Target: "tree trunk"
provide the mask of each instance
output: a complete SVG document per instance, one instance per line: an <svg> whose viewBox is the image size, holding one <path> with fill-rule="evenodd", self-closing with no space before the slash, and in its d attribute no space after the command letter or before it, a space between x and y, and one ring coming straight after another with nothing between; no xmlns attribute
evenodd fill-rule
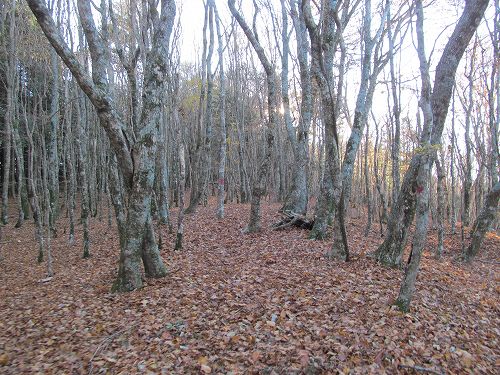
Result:
<svg viewBox="0 0 500 375"><path fill-rule="evenodd" d="M288 88L288 61L289 55L288 30L286 26L288 22L286 8L283 0L281 1L283 26L282 35L283 46L282 67L282 93L285 121L294 156L294 161L292 167L292 180L291 189L282 208L286 212L291 212L303 215L307 214L308 198L307 173L308 158L308 135L312 117L312 100L313 102L311 75L308 59L309 41L308 43L307 30L303 16L298 14L296 7L296 1L291 1L291 12L294 25L297 42L297 56L300 72L301 93L300 116L298 126L298 134L296 134L291 121Z"/></svg>
<svg viewBox="0 0 500 375"><path fill-rule="evenodd" d="M435 255L437 259L441 259L444 249L444 225L445 203L445 189L444 185L445 181L445 173L443 165L444 163L444 156L442 162L438 156L435 161L437 176L437 211L438 233L438 242L436 251Z"/></svg>
<svg viewBox="0 0 500 375"><path fill-rule="evenodd" d="M236 9L234 0L228 0L229 7L232 14L242 29L257 54L260 61L266 73L268 110L268 121L266 127L266 148L262 159L259 166L257 175L253 183L249 223L245 229L245 232L250 233L259 231L261 227L261 217L260 210L261 198L265 195L267 178L270 169L272 153L274 142L274 130L277 120L277 99L276 80L274 68L265 53L256 36L251 30L242 16Z"/></svg>
<svg viewBox="0 0 500 375"><path fill-rule="evenodd" d="M212 5L214 9L218 44L219 68L219 105L220 127L220 141L219 156L218 179L218 203L216 215L221 220L224 216L225 184L225 169L226 159L227 139L225 118L226 114L225 110L226 108L225 77L223 51L223 45L222 34L220 24L220 20L218 12L214 2L212 0Z"/></svg>
<svg viewBox="0 0 500 375"><path fill-rule="evenodd" d="M468 263L477 255L479 251L486 232L489 230L490 226L494 221L497 215L498 209L498 204L500 197L500 182L497 182L492 189L487 195L483 206L473 226L471 237L471 241L465 253L465 259Z"/></svg>
<svg viewBox="0 0 500 375"><path fill-rule="evenodd" d="M399 295L395 303L402 311L407 312L415 290L415 284L421 257L423 252L427 237L429 213L430 181L430 172L433 158L431 150L422 156L415 181L416 183L416 223L414 236L410 255L403 280L400 289ZM424 120L422 134L422 139L427 139L428 135L430 134L433 122L433 116L431 104L431 85L429 71L429 67L425 53L423 25L424 18L422 0L416 0L416 7L417 19L416 23L417 43L417 50L419 58L422 85L421 89L420 104Z"/></svg>

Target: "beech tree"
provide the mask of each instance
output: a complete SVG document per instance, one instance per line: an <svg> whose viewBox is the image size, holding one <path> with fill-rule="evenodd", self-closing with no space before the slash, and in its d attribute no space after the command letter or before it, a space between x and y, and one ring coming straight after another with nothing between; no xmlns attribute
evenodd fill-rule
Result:
<svg viewBox="0 0 500 375"><path fill-rule="evenodd" d="M261 200L266 192L266 185L271 163L272 151L274 143L274 136L273 131L276 126L277 118L277 99L276 76L273 65L267 56L255 32L251 30L243 17L236 8L234 0L228 0L229 9L248 39L255 51L266 73L268 117L265 128L266 132L266 147L265 152L260 161L257 175L252 184L250 216L248 225L244 230L250 233L260 230L261 224L261 215L260 210Z"/></svg>
<svg viewBox="0 0 500 375"><path fill-rule="evenodd" d="M107 69L110 63L106 45L95 24L90 1L82 0L77 1L80 20L88 45L91 57L92 73L86 71L63 39L46 6L41 0L28 0L28 4L47 38L63 61L70 70L80 87L90 100L97 111L101 125L106 131L112 148L117 158L123 184L122 188L127 196L125 223L119 224L122 239L118 276L113 286L114 291L129 291L142 286L141 267L141 258L147 277L165 277L166 269L158 251L151 216L151 205L158 132L158 126L168 62L168 48L175 15L175 2L171 0L162 0L159 14L154 2L147 3L147 15L151 21L149 25L152 36L150 49L145 52L142 109L135 133L137 139L131 139L114 101L107 76ZM118 217L121 207L114 206Z"/></svg>

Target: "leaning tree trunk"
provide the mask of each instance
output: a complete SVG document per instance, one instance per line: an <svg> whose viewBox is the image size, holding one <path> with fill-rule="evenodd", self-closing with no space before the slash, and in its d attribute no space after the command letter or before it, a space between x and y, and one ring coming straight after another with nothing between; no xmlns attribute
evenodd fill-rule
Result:
<svg viewBox="0 0 500 375"><path fill-rule="evenodd" d="M471 241L465 253L465 261L470 262L478 253L486 233L496 218L498 210L498 204L500 197L500 182L497 182L492 189L487 195L483 206L473 226L471 237Z"/></svg>
<svg viewBox="0 0 500 375"><path fill-rule="evenodd" d="M488 0L469 0L466 4L463 12L444 50L436 69L434 90L431 99L431 103L433 118L432 132L429 140L423 139L421 143L428 143L430 148L437 147L441 142L441 137L455 80L455 74L459 63L467 46L478 26L488 4ZM423 162L426 152L418 152L412 157L397 199L392 209L385 239L381 246L377 249L375 256L380 263L397 268L401 263L403 251L407 241L409 228L414 219L416 199L415 193L417 188L416 181L419 169Z"/></svg>

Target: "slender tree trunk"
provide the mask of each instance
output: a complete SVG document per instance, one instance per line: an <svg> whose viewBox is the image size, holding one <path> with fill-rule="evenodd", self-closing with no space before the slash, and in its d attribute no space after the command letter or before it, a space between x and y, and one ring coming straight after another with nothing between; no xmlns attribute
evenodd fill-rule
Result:
<svg viewBox="0 0 500 375"><path fill-rule="evenodd" d="M58 144L59 112L59 77L60 73L58 63L58 57L55 50L51 49L50 57L51 65L52 80L50 102L50 117L48 145L48 184L50 203L51 208L50 213L50 228L55 237L57 234L55 223L59 213L59 167Z"/></svg>
<svg viewBox="0 0 500 375"><path fill-rule="evenodd" d="M6 51L8 54L7 58L6 79L5 85L6 87L6 104L4 120L3 139L3 149L4 153L3 158L2 202L2 207L1 218L2 224L6 225L8 221L9 182L10 176L11 158L12 124L14 120L14 113L15 87L17 64L17 50L16 46L17 42L16 9L16 1L12 0L9 13L9 25L8 36Z"/></svg>
<svg viewBox="0 0 500 375"><path fill-rule="evenodd" d="M178 190L179 192L179 206L176 238L175 249L176 250L182 249L183 245L184 223L184 203L185 181L185 177L186 173L185 168L185 157L184 146L180 130L180 125L177 121L178 130L177 135L178 150L179 166L180 171L179 172ZM174 115L177 119L176 108L174 108Z"/></svg>
<svg viewBox="0 0 500 375"><path fill-rule="evenodd" d="M452 107L452 121L451 119L452 126L450 158L451 189L451 233L454 235L456 232L456 220L457 216L456 209L456 197L455 186L456 182L455 175L455 137L456 139L455 132L455 100L453 94Z"/></svg>
<svg viewBox="0 0 500 375"><path fill-rule="evenodd" d="M225 112L226 106L225 73L224 67L223 46L222 34L220 24L220 20L218 12L214 2L212 2L214 10L218 43L219 71L219 105L220 127L220 141L219 156L218 179L218 205L216 215L221 220L224 216L225 184L225 173L226 157L227 141Z"/></svg>
<svg viewBox="0 0 500 375"><path fill-rule="evenodd" d="M301 93L300 116L298 126L298 133L296 133L291 120L288 85L289 36L287 26L288 22L287 11L283 0L281 0L282 17L283 25L282 34L283 50L282 55L282 93L285 121L290 142L291 142L294 158L291 189L282 208L284 212L292 212L304 215L307 213L308 197L307 174L308 156L308 135L312 117L312 86L310 69L308 59L308 55L309 45L306 26L302 13L297 12L296 6L296 0L291 2L291 10L297 42L297 57L299 64L300 73Z"/></svg>
<svg viewBox="0 0 500 375"><path fill-rule="evenodd" d="M15 121L12 129L13 133L13 143L16 160L16 170L18 186L17 192L18 206L18 219L15 228L21 228L25 220L29 213L29 209L28 207L29 203L27 195L25 168L24 149L22 141L20 136L19 121Z"/></svg>
<svg viewBox="0 0 500 375"><path fill-rule="evenodd" d="M370 189L370 179L368 163L369 153L369 125L367 124L365 135L365 144L364 167L364 175L365 187L367 210L367 224L365 230L365 236L368 236L369 232L371 228L373 218L372 207L373 207Z"/></svg>
<svg viewBox="0 0 500 375"><path fill-rule="evenodd" d="M267 177L270 169L272 153L274 142L274 130L276 126L277 118L277 101L276 78L274 68L265 53L256 36L250 29L241 15L236 9L234 0L228 0L228 4L231 12L245 34L257 54L262 65L266 73L268 109L268 120L266 128L266 148L262 159L259 166L257 175L253 183L249 223L244 231L248 233L259 231L261 227L261 221L260 206L262 197L266 194Z"/></svg>
<svg viewBox="0 0 500 375"><path fill-rule="evenodd" d="M199 204L205 192L205 175L208 183L209 171L206 170L207 166L207 162L211 162L207 153L207 145L210 150L211 138L212 115L205 112L204 105L211 110L212 105L211 96L211 92L207 92L213 88L208 86L207 79L212 83L212 78L210 69L207 65L212 60L207 57L207 46L206 31L210 22L212 27L210 31L211 43L210 47L213 52L213 22L211 7L208 2L205 5L205 13L203 29L203 46L201 68L201 82L200 97L198 107L198 136L193 155L193 162L190 168L191 174L191 190L189 206L186 208L185 213L190 214L194 212ZM202 135L203 124L205 124L205 131L204 138Z"/></svg>
<svg viewBox="0 0 500 375"><path fill-rule="evenodd" d="M89 197L87 171L87 152L86 131L85 127L88 120L88 114L83 98L77 105L75 131L75 145L77 150L79 183L80 187L80 206L81 212L80 217L83 228L83 258L90 258L90 245L89 222Z"/></svg>
<svg viewBox="0 0 500 375"><path fill-rule="evenodd" d="M438 242L436 251L435 255L437 259L441 259L444 249L444 225L445 203L445 190L444 186L445 178L445 173L443 165L444 163L444 157L442 162L439 157L439 155L435 161L436 168L437 174L437 213L438 235Z"/></svg>

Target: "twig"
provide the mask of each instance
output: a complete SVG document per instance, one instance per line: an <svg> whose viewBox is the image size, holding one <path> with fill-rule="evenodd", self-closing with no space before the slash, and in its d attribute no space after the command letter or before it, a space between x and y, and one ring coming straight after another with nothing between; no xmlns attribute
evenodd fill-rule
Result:
<svg viewBox="0 0 500 375"><path fill-rule="evenodd" d="M500 262L492 260L493 261L478 259L474 259L477 261L483 263L490 264L499 265L500 263Z"/></svg>
<svg viewBox="0 0 500 375"><path fill-rule="evenodd" d="M135 325L125 330L118 331L103 339L93 354L89 362L89 366L88 375L92 375L93 371L93 361L94 359L98 354L100 352L110 344L115 338L120 336L126 333L126 332L130 332L134 327L135 329Z"/></svg>
<svg viewBox="0 0 500 375"><path fill-rule="evenodd" d="M414 366L398 364L398 368L403 369L411 369L417 372L424 372L439 375L443 375L443 372L438 371L431 368L427 368L419 366Z"/></svg>

